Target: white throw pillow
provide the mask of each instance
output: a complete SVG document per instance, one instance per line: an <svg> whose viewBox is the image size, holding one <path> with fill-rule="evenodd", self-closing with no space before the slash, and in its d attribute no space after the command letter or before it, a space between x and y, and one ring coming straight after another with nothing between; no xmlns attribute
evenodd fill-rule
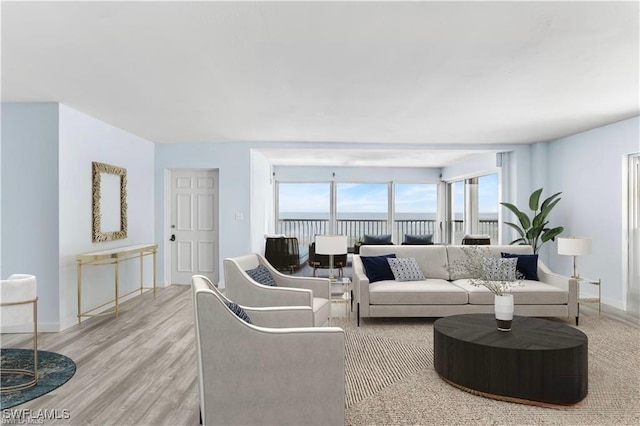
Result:
<svg viewBox="0 0 640 426"><path fill-rule="evenodd" d="M508 282L516 280L516 272L517 258L504 258L488 257L483 259L483 274L482 279L488 281L504 281Z"/></svg>
<svg viewBox="0 0 640 426"><path fill-rule="evenodd" d="M387 260L396 281L414 281L425 280L425 278L417 263L416 258L388 258Z"/></svg>

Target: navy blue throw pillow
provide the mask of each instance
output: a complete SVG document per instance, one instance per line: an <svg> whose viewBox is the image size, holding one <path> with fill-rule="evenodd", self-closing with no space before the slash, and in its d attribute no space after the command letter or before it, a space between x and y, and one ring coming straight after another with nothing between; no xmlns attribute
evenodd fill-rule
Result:
<svg viewBox="0 0 640 426"><path fill-rule="evenodd" d="M375 235L364 234L363 243L365 245L380 245L391 244L392 242L391 238L391 234L387 234Z"/></svg>
<svg viewBox="0 0 640 426"><path fill-rule="evenodd" d="M277 286L275 281L268 268L263 265L259 265L258 267L245 271L253 280L261 284L271 286Z"/></svg>
<svg viewBox="0 0 640 426"><path fill-rule="evenodd" d="M538 254L520 254L504 253L504 252L500 254L502 258L518 258L516 266L517 271L523 275L525 280L532 280L539 281L537 273Z"/></svg>
<svg viewBox="0 0 640 426"><path fill-rule="evenodd" d="M396 258L396 254L385 254L387 255L373 256L360 256L361 260L362 260L365 271L370 283L385 280L395 280L393 273L387 260L389 258Z"/></svg>
<svg viewBox="0 0 640 426"><path fill-rule="evenodd" d="M403 243L406 245L429 245L433 244L433 234L415 235L405 234Z"/></svg>
<svg viewBox="0 0 640 426"><path fill-rule="evenodd" d="M246 313L240 306L233 302L225 302L228 308L237 316L249 324L253 324L252 323L249 317Z"/></svg>

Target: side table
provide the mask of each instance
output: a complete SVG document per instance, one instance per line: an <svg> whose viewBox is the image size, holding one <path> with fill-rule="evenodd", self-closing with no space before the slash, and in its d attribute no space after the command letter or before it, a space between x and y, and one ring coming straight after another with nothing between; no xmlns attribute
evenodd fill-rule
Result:
<svg viewBox="0 0 640 426"><path fill-rule="evenodd" d="M601 279L595 280L583 277L578 277L578 315L576 318L576 325L578 325L579 319L579 311L580 303L598 303L598 314L601 315ZM582 284L587 285L592 285L597 286L598 290L598 297L581 297L580 292L580 288Z"/></svg>

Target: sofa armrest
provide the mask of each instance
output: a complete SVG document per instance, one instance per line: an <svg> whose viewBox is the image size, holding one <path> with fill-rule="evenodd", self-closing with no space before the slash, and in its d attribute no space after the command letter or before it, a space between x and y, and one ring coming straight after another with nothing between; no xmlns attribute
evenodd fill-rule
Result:
<svg viewBox="0 0 640 426"><path fill-rule="evenodd" d="M329 278L301 277L292 277L283 274L283 278L280 280L274 276L274 278L279 286L289 288L293 288L311 290L313 293L313 297L317 297L321 298L330 299L331 291L331 286Z"/></svg>
<svg viewBox="0 0 640 426"><path fill-rule="evenodd" d="M540 281L559 288L568 292L568 310L569 317L578 317L578 282L575 278L568 277L552 272L545 264L538 260L538 277Z"/></svg>
<svg viewBox="0 0 640 426"><path fill-rule="evenodd" d="M353 255L352 261L353 273L353 285L355 301L360 304L361 314L363 316L369 316L369 280L365 272L363 264L360 255Z"/></svg>
<svg viewBox="0 0 640 426"><path fill-rule="evenodd" d="M314 327L314 320L313 309L308 306L267 307L250 307L242 306L242 308L247 314L251 320L252 324L262 327L273 328L308 327Z"/></svg>

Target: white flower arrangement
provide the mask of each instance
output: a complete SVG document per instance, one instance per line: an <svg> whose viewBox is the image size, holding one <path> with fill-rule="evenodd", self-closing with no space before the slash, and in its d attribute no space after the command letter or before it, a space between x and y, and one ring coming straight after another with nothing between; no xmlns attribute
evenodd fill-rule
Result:
<svg viewBox="0 0 640 426"><path fill-rule="evenodd" d="M502 258L497 255L492 253L487 249L480 246L461 247L465 257L456 261L448 265L449 272L453 274L470 277L468 282L475 286L484 286L496 295L501 296L509 293L513 287L521 286L524 277L520 272L516 270L517 258Z"/></svg>

